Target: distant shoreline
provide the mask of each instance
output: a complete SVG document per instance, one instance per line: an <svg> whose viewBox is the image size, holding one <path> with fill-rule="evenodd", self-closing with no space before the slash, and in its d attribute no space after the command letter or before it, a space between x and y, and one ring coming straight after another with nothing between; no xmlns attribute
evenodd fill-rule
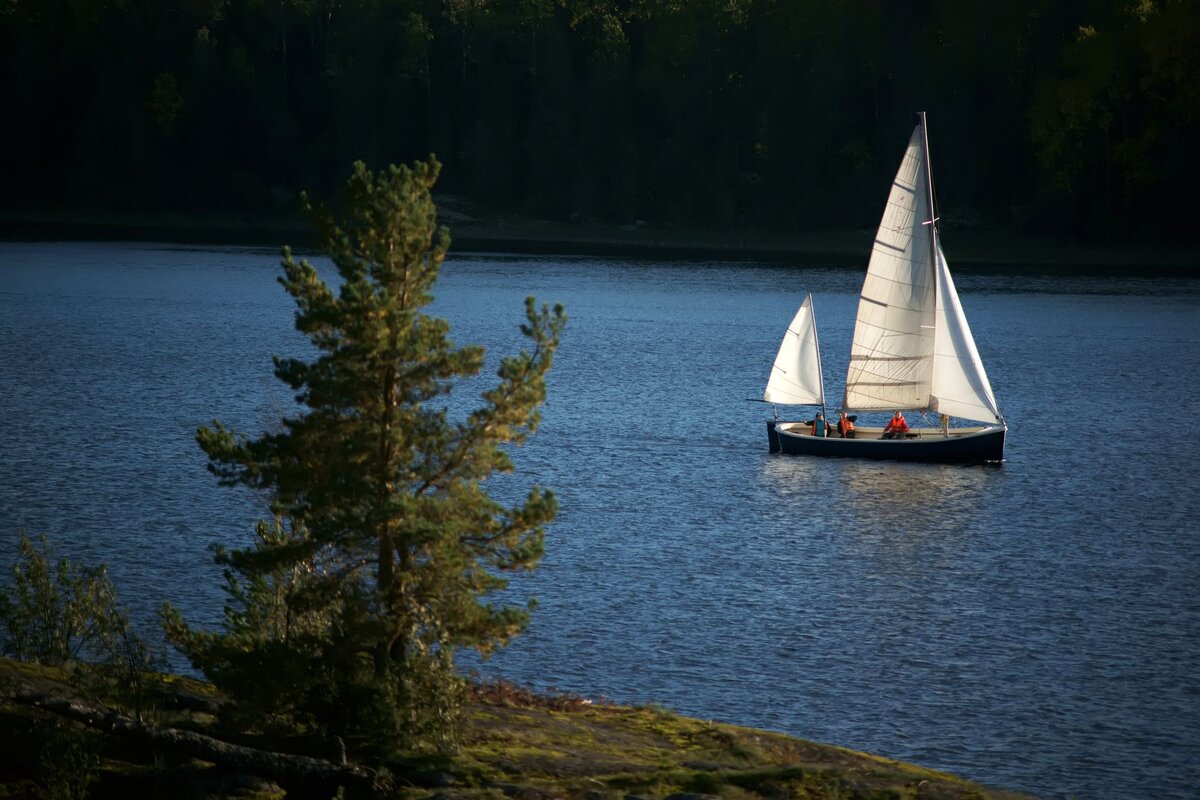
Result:
<svg viewBox="0 0 1200 800"><path fill-rule="evenodd" d="M484 221L447 211L442 221L451 229L452 253L495 253L636 258L651 260L751 261L802 266L820 265L861 267L866 265L871 245L870 230L839 230L786 233L775 232L692 230L641 225L610 226L597 223L571 223L516 219ZM942 236L951 265L958 271L1027 270L1109 273L1127 268L1159 274L1200 274L1200 246L1112 244L1018 234L978 227L959 229L947 227ZM141 241L170 243L280 247L287 243L298 250L311 249L311 229L304 223L277 219L159 216L81 215L44 216L0 215L0 239L11 241Z"/></svg>

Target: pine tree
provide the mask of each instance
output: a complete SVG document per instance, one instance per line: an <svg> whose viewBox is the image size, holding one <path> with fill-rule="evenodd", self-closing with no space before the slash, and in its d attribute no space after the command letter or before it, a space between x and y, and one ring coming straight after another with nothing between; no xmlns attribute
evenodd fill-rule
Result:
<svg viewBox="0 0 1200 800"><path fill-rule="evenodd" d="M276 358L274 373L294 391L305 412L284 421L282 431L249 439L215 422L196 434L212 471L224 485L244 485L268 493L276 519L259 523L254 547L215 553L226 572L228 600L223 630L191 630L174 608L163 609L168 637L212 680L234 698L240 724L306 730L341 739L353 752L381 754L452 747L461 683L454 669L454 650L464 646L486 652L523 631L529 611L489 602L489 596L506 585L503 572L534 568L543 552L544 527L557 513L554 495L534 485L523 502L509 507L492 498L481 483L492 474L513 471L508 449L536 429L548 371L566 319L563 310L525 301L527 349L502 361L496 386L483 394L483 407L453 421L445 400L458 381L481 371L484 349L451 343L448 322L423 314L449 245L448 231L437 225L430 192L441 166L432 159L374 174L358 162L347 185L347 211L337 217L308 203L342 283L335 293L309 264L284 251L282 284L297 304L296 327L317 349L315 361Z"/></svg>

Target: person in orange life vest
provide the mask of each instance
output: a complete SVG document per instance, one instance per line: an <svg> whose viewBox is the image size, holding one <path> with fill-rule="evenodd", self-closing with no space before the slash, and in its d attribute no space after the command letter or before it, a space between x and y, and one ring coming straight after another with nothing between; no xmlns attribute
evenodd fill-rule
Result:
<svg viewBox="0 0 1200 800"><path fill-rule="evenodd" d="M854 427L854 423L848 418L844 410L840 415L837 425L838 434L843 438L855 438Z"/></svg>
<svg viewBox="0 0 1200 800"><path fill-rule="evenodd" d="M826 437L828 434L828 425L820 412L817 412L812 424L812 430L811 435L819 437Z"/></svg>
<svg viewBox="0 0 1200 800"><path fill-rule="evenodd" d="M903 438L904 434L908 431L908 425L902 413L898 409L885 428L881 438L890 439Z"/></svg>

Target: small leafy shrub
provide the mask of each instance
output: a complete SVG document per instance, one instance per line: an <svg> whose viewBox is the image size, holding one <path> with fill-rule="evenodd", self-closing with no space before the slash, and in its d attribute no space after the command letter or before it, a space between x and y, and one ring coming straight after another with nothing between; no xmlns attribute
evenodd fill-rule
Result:
<svg viewBox="0 0 1200 800"><path fill-rule="evenodd" d="M89 658L95 661L107 653L108 646L128 623L123 613L117 606L115 589L108 577L106 567L91 568L63 557L54 564L54 556L44 536L39 536L36 544L22 533L19 545L20 559L12 566L12 584L0 593L0 652L20 660L56 665Z"/></svg>
<svg viewBox="0 0 1200 800"><path fill-rule="evenodd" d="M57 558L43 535L34 541L22 533L19 544L19 558L13 566L9 585L0 587L0 654L21 660L59 666L85 660L98 666L95 674L113 694L129 703L140 717L148 699L147 675L161 666L161 659L147 642L134 632L104 565L90 567L65 557Z"/></svg>

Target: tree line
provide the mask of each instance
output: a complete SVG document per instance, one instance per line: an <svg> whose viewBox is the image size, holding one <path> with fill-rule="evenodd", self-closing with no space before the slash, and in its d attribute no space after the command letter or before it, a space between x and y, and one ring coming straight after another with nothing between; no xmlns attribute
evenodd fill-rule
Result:
<svg viewBox="0 0 1200 800"><path fill-rule="evenodd" d="M289 215L303 186L321 198L336 190L347 164L360 159L376 168L436 154L445 165L441 187L495 209L548 218L779 230L873 226L916 110L929 111L936 182L947 222L1126 238L1182 239L1195 206L1189 188L1200 175L1200 9L1186 0L1016 0L1010 3L939 0L918 4L779 0L11 0L0 6L0 106L5 112L0 138L8 210L174 211L183 214Z"/></svg>

